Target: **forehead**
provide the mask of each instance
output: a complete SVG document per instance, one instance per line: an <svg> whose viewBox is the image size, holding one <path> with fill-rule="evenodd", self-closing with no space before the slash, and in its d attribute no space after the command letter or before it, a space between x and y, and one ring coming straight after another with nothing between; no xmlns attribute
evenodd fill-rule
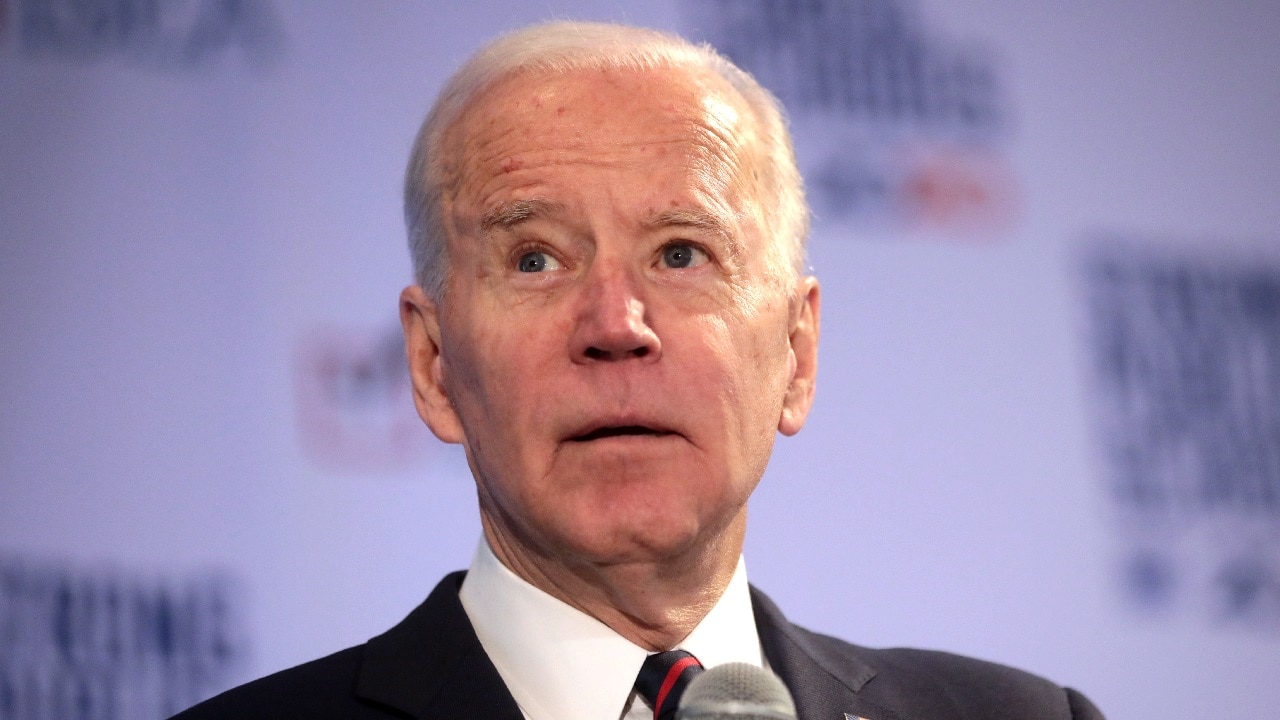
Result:
<svg viewBox="0 0 1280 720"><path fill-rule="evenodd" d="M446 167L441 179L456 191L463 181L519 170L525 162L583 162L594 164L652 163L682 152L713 170L738 175L752 162L751 151L754 146L754 120L744 101L725 80L700 68L608 69L590 68L564 72L522 71L506 77L478 94L445 135Z"/></svg>

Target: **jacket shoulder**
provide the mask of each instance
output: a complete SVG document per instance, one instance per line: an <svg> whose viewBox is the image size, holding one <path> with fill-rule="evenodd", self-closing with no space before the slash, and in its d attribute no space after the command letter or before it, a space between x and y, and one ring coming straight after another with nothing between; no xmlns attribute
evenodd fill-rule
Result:
<svg viewBox="0 0 1280 720"><path fill-rule="evenodd" d="M403 717L389 710L357 699L356 686L366 647L359 645L258 679L229 690L174 716L171 720L223 720L232 718L250 720L326 720L330 718L380 718Z"/></svg>
<svg viewBox="0 0 1280 720"><path fill-rule="evenodd" d="M1104 720L1101 712L1081 693L1029 672L1001 664L942 651L907 648L872 649L851 644L836 638L793 626L816 653L825 656L826 665L835 668L844 665L871 668L873 672L862 688L861 692L881 706L901 708L906 716L979 717L989 720L1035 718L1070 720Z"/></svg>
<svg viewBox="0 0 1280 720"><path fill-rule="evenodd" d="M173 720L340 720L389 720L393 718L431 717L440 720L463 720L474 717L519 719L521 713L479 643L457 595L464 572L447 575L418 607L398 624L365 643L234 688L175 716Z"/></svg>

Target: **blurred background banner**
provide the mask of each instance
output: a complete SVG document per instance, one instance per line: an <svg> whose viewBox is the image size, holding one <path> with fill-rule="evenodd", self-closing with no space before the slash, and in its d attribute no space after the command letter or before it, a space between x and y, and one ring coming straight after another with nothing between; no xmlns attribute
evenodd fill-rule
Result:
<svg viewBox="0 0 1280 720"><path fill-rule="evenodd" d="M1016 186L1006 150L1011 116L1003 86L1005 71L985 39L954 37L931 25L910 0L681 0L686 35L711 43L766 85L788 107L801 167L816 218L823 223L846 222L862 235L871 230L885 231L900 239L925 231L963 239L985 238L1008 226L1016 210Z"/></svg>
<svg viewBox="0 0 1280 720"><path fill-rule="evenodd" d="M362 641L400 620L446 572L466 565L479 535L473 487L460 449L438 443L415 417L401 356L396 295L410 277L399 190L412 136L443 79L485 39L529 22L557 18L613 20L673 30L714 44L760 78L787 104L816 216L809 254L825 294L818 402L803 433L782 440L753 502L747 556L750 575L795 621L862 644L930 646L1014 664L1086 690L1112 718L1271 718L1280 702L1280 194L1280 5L1239 0L1030 3L1011 0L586 0L344 3L268 0L0 0L0 719L157 717L225 687Z"/></svg>
<svg viewBox="0 0 1280 720"><path fill-rule="evenodd" d="M1084 266L1096 370L1097 430L1121 545L1118 570L1122 589L1140 611L1185 613L1221 625L1276 635L1280 630L1280 265L1226 263L1127 250L1125 239L1100 238Z"/></svg>
<svg viewBox="0 0 1280 720"><path fill-rule="evenodd" d="M0 605L3 609L4 629L0 646L0 708L6 718L110 718L165 717L190 705L244 674L248 651L244 622L236 613L243 603L232 580L217 571L178 575L171 571L159 579L107 566L78 568L12 557L0 558Z"/></svg>

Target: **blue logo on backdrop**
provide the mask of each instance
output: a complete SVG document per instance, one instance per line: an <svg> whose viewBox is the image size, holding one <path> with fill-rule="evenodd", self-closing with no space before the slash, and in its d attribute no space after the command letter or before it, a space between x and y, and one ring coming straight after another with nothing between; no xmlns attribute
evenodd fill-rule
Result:
<svg viewBox="0 0 1280 720"><path fill-rule="evenodd" d="M101 567L88 571L0 556L0 720L91 720L164 718L241 680L247 654L239 612L239 597L225 575L205 574L166 580L144 578Z"/></svg>
<svg viewBox="0 0 1280 720"><path fill-rule="evenodd" d="M690 34L700 35L755 76L785 104L791 118L798 158L818 220L838 219L899 232L910 229L957 237L1008 226L1015 213L1016 185L1001 148L1008 127L996 65L987 49L930 34L910 0L685 0Z"/></svg>
<svg viewBox="0 0 1280 720"><path fill-rule="evenodd" d="M1147 610L1188 609L1217 619L1280 629L1280 266L1232 267L1150 256L1111 242L1111 250L1095 250L1086 263L1086 284L1099 395L1100 436L1123 541L1120 578L1129 598Z"/></svg>
<svg viewBox="0 0 1280 720"><path fill-rule="evenodd" d="M238 51L250 66L263 67L275 60L280 51L284 32L269 0L12 0L7 3L0 0L0 26L14 24L22 50L29 55L48 55L90 61L118 58L128 63L157 68L195 68L210 65L232 51ZM16 15L16 23L10 23L9 14Z"/></svg>

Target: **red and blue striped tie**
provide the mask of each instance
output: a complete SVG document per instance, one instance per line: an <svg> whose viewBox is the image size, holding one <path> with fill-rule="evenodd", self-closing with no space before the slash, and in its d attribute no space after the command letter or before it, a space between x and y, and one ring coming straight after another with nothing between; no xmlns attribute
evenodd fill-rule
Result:
<svg viewBox="0 0 1280 720"><path fill-rule="evenodd" d="M703 665L691 654L682 650L673 650L649 655L643 664L636 681L636 688L639 693L654 710L654 720L672 720L679 705L680 698L688 684L695 676L703 671Z"/></svg>

